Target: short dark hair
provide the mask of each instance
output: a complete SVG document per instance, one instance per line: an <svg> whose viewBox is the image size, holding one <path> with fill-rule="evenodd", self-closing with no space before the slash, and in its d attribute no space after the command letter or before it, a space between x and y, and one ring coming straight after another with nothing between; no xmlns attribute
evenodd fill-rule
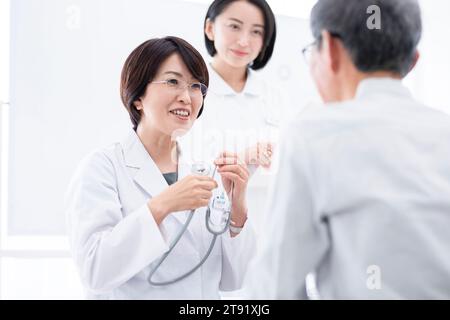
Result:
<svg viewBox="0 0 450 320"><path fill-rule="evenodd" d="M175 53L179 54L181 58L194 78L208 86L209 84L209 76L207 67L200 53L191 45L186 41L178 37L168 36L169 37L151 39L138 46L127 58L122 70L121 76L120 91L121 99L130 116L135 131L141 119L141 112L135 108L134 102L144 95L149 81L152 81L156 75L162 63L170 56ZM203 110L204 104L203 102L198 115L199 118Z"/></svg>
<svg viewBox="0 0 450 320"><path fill-rule="evenodd" d="M269 61L272 55L276 38L276 24L274 15L270 7L265 0L245 0L248 2L258 7L262 11L265 22L265 28L263 46L261 52L250 67L251 69L255 70L262 69ZM212 22L214 22L217 16L221 14L225 8L233 2L237 1L239 0L215 0L210 6L207 12L204 22L204 31L208 19ZM212 58L217 53L214 42L209 39L205 33L204 35L205 45L208 52Z"/></svg>
<svg viewBox="0 0 450 320"><path fill-rule="evenodd" d="M422 28L421 14L419 5L416 0L318 0L311 13L311 27L313 35L320 45L322 31L326 30L332 34L338 35L358 70L363 72L388 71L404 76L411 70L417 46L421 38ZM381 13L381 29L368 29L367 22L370 16L367 12L371 5L379 6Z"/></svg>

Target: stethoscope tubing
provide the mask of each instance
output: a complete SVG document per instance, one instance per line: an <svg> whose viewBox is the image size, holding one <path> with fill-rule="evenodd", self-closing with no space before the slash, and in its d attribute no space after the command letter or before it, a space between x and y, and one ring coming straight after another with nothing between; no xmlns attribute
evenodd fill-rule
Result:
<svg viewBox="0 0 450 320"><path fill-rule="evenodd" d="M196 210L191 210L187 219L181 230L169 247L169 250L163 255L155 266L151 271L147 279L150 284L154 286L164 286L168 285L173 284L186 278L192 274L201 266L202 266L211 253L216 241L217 237L227 231L231 222L231 210L224 211L228 213L225 226L219 231L214 230L211 226L211 221L210 217L211 213L210 205L208 204L206 211L205 218L205 222L207 230L213 235L210 245L206 253L199 263L187 272L171 280L158 282L153 281L152 278L153 276L161 265L166 259L177 244L187 229L191 221ZM231 196L230 202L232 202L234 185L232 185ZM217 166L215 166L212 176L214 178Z"/></svg>

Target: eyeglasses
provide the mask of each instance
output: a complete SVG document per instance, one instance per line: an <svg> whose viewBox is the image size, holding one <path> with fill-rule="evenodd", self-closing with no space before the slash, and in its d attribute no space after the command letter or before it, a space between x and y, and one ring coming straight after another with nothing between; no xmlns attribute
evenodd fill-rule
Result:
<svg viewBox="0 0 450 320"><path fill-rule="evenodd" d="M152 81L149 83L160 84L166 84L166 85L169 89L174 91L178 93L181 92L187 88L192 98L193 97L205 97L207 93L208 88L205 84L198 82L189 83L183 80L177 79L167 79L169 80L156 81Z"/></svg>
<svg viewBox="0 0 450 320"><path fill-rule="evenodd" d="M302 49L302 54L305 61L309 66L311 60L312 54L313 49L320 43L322 39L321 36L320 37ZM339 33L331 32L330 33L331 36L342 40L342 37Z"/></svg>
<svg viewBox="0 0 450 320"><path fill-rule="evenodd" d="M304 60L307 65L309 65L311 60L312 54L312 52L315 46L316 46L318 42L316 39L315 41L306 46L302 49L302 53Z"/></svg>

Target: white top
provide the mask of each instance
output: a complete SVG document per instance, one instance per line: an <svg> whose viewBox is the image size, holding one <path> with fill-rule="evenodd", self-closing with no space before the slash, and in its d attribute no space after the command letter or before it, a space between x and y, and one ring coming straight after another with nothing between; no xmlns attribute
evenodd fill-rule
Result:
<svg viewBox="0 0 450 320"><path fill-rule="evenodd" d="M305 298L305 276L311 271L316 270L319 294L326 299L450 299L450 117L416 102L400 81L389 79L370 79L361 82L354 100L310 109L292 121L280 146L280 169L274 185L274 193L268 209L271 214L265 226L262 249L248 271L247 287L252 298L283 298L290 299Z"/></svg>
<svg viewBox="0 0 450 320"><path fill-rule="evenodd" d="M155 287L146 282L150 271L161 256L165 253L185 222L189 212L174 212L167 216L158 227L147 205L148 200L168 187L167 183L163 176L134 131L132 131L126 140L95 152L85 158L74 175L68 190L66 200L67 221L72 253L89 298L104 299L219 299L219 289L226 291L240 289L247 264L254 251L255 241L250 224L246 224L242 232L233 239L227 231L217 239L210 256L201 267L188 277L177 283L161 287ZM171 280L190 270L204 257L212 238L205 225L205 207L196 211L187 230L173 250L155 274L153 280L158 282ZM180 157L178 168L179 180L191 173L190 166Z"/></svg>
<svg viewBox="0 0 450 320"><path fill-rule="evenodd" d="M203 113L194 125L191 131L180 140L184 144L183 149L185 153L189 153L192 158L203 161L212 161L222 151L228 151L239 152L259 142L273 142L277 145L280 127L292 112L288 97L277 85L263 78L262 75L249 69L246 83L243 91L237 94L209 64L210 85L205 101ZM274 167L270 170L259 168L249 181L248 195L249 218L254 220L254 225L257 230L262 221L261 217L267 198L267 192L270 179L274 174ZM250 172L254 173L256 168L252 167Z"/></svg>

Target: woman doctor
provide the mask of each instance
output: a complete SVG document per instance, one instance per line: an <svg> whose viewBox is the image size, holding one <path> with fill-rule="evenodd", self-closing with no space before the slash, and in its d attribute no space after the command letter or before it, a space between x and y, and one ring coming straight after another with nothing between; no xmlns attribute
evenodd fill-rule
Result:
<svg viewBox="0 0 450 320"><path fill-rule="evenodd" d="M215 160L221 179L215 180L207 176L193 175L184 160L176 140L177 136L189 130L203 109L204 98L209 80L207 68L199 53L188 43L176 37L168 37L144 42L131 53L124 65L121 78L121 98L130 116L134 129L126 139L109 147L94 152L84 159L72 179L66 199L69 232L73 256L89 298L110 299L212 299L219 298L219 290L234 290L239 288L249 260L254 250L254 240L251 228L246 225L247 213L245 194L249 174L245 166L238 161L236 154L224 152ZM172 284L160 285L149 282L150 275L184 225L191 209L198 209L184 234L153 276L153 283L163 283L180 277L198 264L205 255L212 238L205 226L205 209L218 183L222 184L228 195L232 192L231 218L235 232L227 231L219 236L208 258L195 272Z"/></svg>
<svg viewBox="0 0 450 320"><path fill-rule="evenodd" d="M281 122L286 117L290 107L287 97L277 85L276 81L269 81L254 71L263 69L271 58L276 38L276 26L274 14L265 0L214 0L208 9L204 24L204 36L206 48L212 59L209 65L210 85L206 101L208 108L204 110L202 117L195 125L192 132L183 138L183 143L195 146L187 149L197 150L195 156L201 158L207 155L211 156L222 150L231 150L240 154L242 160L249 164L249 169L253 175L250 180L248 196L250 212L258 215L252 217L256 227L262 223L261 213L265 210L264 202L267 197L269 179L274 170L255 170L260 166L269 169Z"/></svg>

